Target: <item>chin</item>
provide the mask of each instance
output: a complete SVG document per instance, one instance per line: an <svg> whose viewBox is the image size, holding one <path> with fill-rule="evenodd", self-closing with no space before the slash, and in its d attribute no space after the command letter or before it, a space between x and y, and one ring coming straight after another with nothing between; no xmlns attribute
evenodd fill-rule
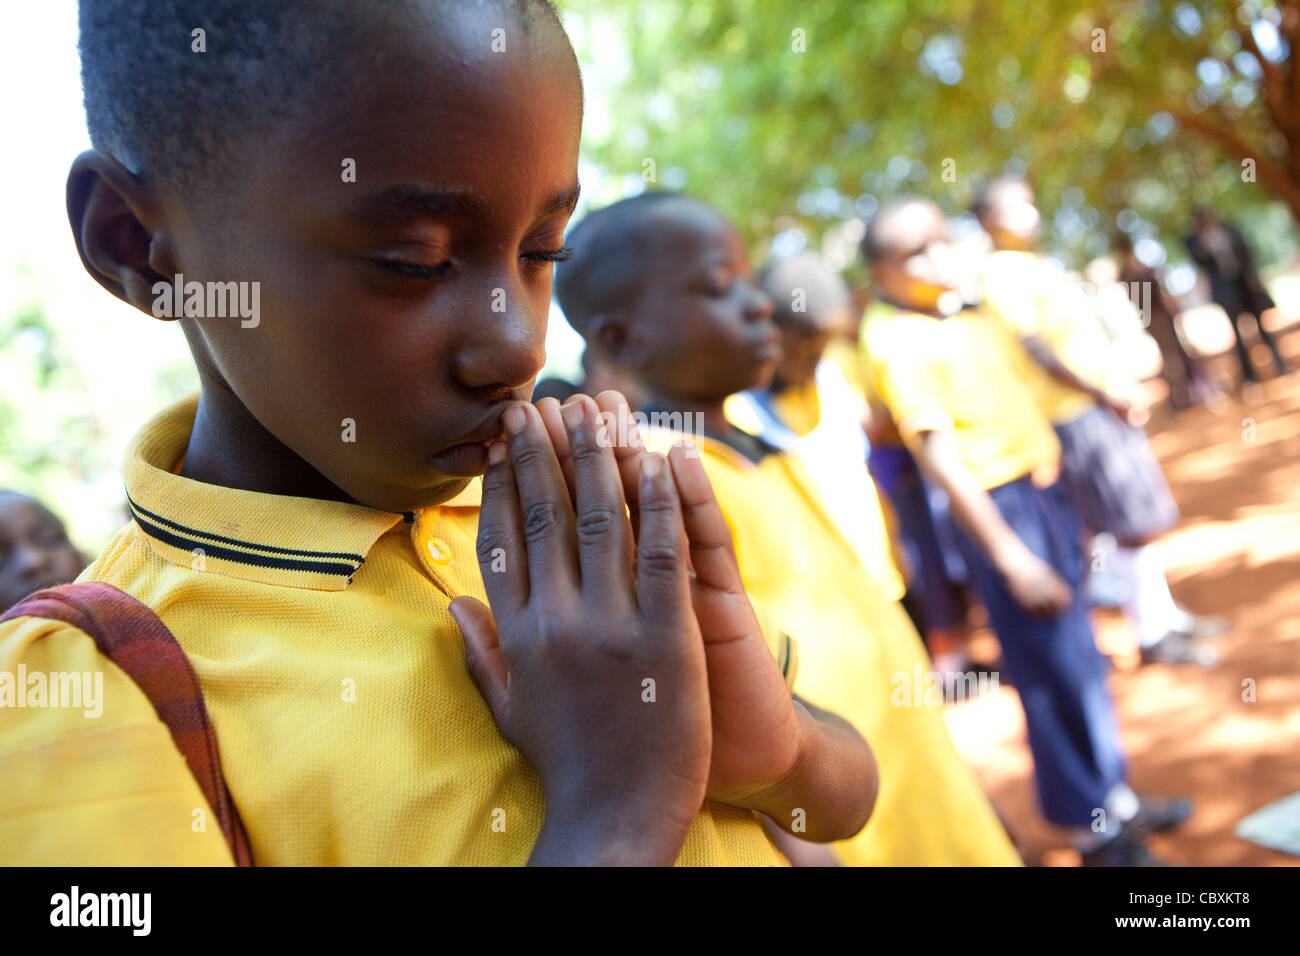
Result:
<svg viewBox="0 0 1300 956"><path fill-rule="evenodd" d="M759 390L768 388L774 380L777 367L776 363L762 365L756 370L749 383L741 386L737 391L752 390Z"/></svg>

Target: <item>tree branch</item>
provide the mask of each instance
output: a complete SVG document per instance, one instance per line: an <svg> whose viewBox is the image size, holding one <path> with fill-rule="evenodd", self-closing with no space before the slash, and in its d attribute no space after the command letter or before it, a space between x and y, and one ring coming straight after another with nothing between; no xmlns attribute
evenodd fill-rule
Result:
<svg viewBox="0 0 1300 956"><path fill-rule="evenodd" d="M1230 155L1239 160L1248 158L1255 159L1257 177L1271 188L1289 205L1296 216L1300 219L1300 185L1285 164L1277 162L1263 155L1264 151L1254 148L1238 135L1224 122L1215 122L1184 108L1173 108L1168 110L1187 129L1220 145Z"/></svg>
<svg viewBox="0 0 1300 956"><path fill-rule="evenodd" d="M1292 101L1288 94L1287 85L1278 66L1263 55L1255 41L1249 26L1245 26L1238 32L1244 48L1253 56L1259 65L1263 76L1263 88L1265 105L1275 126L1282 132L1294 153L1296 144L1296 119Z"/></svg>

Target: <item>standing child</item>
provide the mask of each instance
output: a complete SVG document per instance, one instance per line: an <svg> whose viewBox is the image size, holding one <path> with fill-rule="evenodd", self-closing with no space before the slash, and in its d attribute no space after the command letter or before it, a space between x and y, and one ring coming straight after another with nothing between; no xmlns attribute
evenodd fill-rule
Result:
<svg viewBox="0 0 1300 956"><path fill-rule="evenodd" d="M1106 681L1106 665L1097 648L1079 588L1083 577L1077 520L1056 479L1061 446L1027 388L1024 356L1001 327L963 308L944 217L933 202L913 197L885 204L867 229L862 248L880 297L903 311L872 338L871 358L876 391L887 404L905 441L926 474L947 492L961 535L968 568L1002 647L1004 665L1024 707L1040 804L1048 821L1069 828L1086 864L1131 865L1151 862L1141 831L1175 822L1178 808L1150 799L1139 800L1125 782L1126 767Z"/></svg>
<svg viewBox="0 0 1300 956"><path fill-rule="evenodd" d="M781 339L781 355L768 386L735 394L725 403L729 421L798 459L819 493L819 500L886 597L901 601L906 588L895 543L896 522L879 493L867 468L868 446L864 429L865 399L834 362L824 356L831 341L849 325L850 294L846 283L809 253L771 264L760 276L760 285L773 303L773 318Z"/></svg>
<svg viewBox="0 0 1300 956"><path fill-rule="evenodd" d="M939 692L918 637L897 602L883 591L821 500L819 490L797 458L730 424L723 406L730 395L767 384L781 351L770 302L756 285L743 242L734 226L708 204L669 193L651 193L620 202L587 216L569 235L574 254L557 275L557 294L567 318L586 339L599 341L624 367L636 373L648 398L644 411L676 426L654 437L668 444L690 431L727 520L714 528L718 549L735 549L745 586L797 643L799 692L841 712L870 740L880 769L880 789L873 817L861 834L833 846L846 863L882 865L998 865L1018 862L1009 840L947 734Z"/></svg>
<svg viewBox="0 0 1300 956"><path fill-rule="evenodd" d="M1144 662L1213 664L1218 655L1194 639L1221 631L1225 622L1193 616L1174 603L1156 539L1177 524L1178 510L1144 431L1126 421L1131 403L1113 397L1106 391L1108 343L1094 315L1084 306L1078 290L1030 251L1037 242L1040 218L1029 185L1019 180L993 179L978 190L973 207L996 249L983 262L981 279L986 311L1020 341L1031 361L1026 363L1028 379L1040 408L1054 426L1062 446L1062 483L1089 533L1113 535L1118 545L1113 558L1117 575L1129 583L1124 609L1136 629Z"/></svg>

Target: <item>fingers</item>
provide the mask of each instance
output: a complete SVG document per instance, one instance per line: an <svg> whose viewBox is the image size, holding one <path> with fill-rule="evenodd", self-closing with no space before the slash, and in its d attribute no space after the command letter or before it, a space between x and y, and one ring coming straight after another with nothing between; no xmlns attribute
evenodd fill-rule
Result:
<svg viewBox="0 0 1300 956"><path fill-rule="evenodd" d="M573 463L567 430L563 422L560 403L554 397L546 397L535 403L549 437L569 489L571 503L576 502Z"/></svg>
<svg viewBox="0 0 1300 956"><path fill-rule="evenodd" d="M502 417L519 505L520 524L527 558L530 597L540 593L564 596L578 589L578 572L573 514L566 483L546 429L536 408L530 404L522 403L509 408Z"/></svg>
<svg viewBox="0 0 1300 956"><path fill-rule="evenodd" d="M472 679L485 700L499 729L508 737L509 733L509 693L508 670L499 643L498 632L491 611L476 598L461 596L451 602L449 609L463 636L466 652L466 663Z"/></svg>
<svg viewBox="0 0 1300 956"><path fill-rule="evenodd" d="M635 504L639 495L640 473L640 461L646 452L643 441L629 406L623 395L616 390L608 389L594 397L610 438L623 482L625 499L635 515Z"/></svg>
<svg viewBox="0 0 1300 956"><path fill-rule="evenodd" d="M615 453L601 423L596 402L583 394L571 398L560 410L565 428L576 495L575 525L584 598L588 604L595 604L600 595L624 595L631 596L628 586L633 570L633 538L626 512L622 481L616 465Z"/></svg>
<svg viewBox="0 0 1300 956"><path fill-rule="evenodd" d="M487 467L482 482L482 494L476 550L481 574L489 601L502 620L512 619L523 609L529 597L530 585L519 501L513 469L507 461L508 450L504 442L499 441L489 446Z"/></svg>
<svg viewBox="0 0 1300 956"><path fill-rule="evenodd" d="M684 527L689 543L690 557L696 576L703 585L728 593L743 593L744 589L735 555L731 532L722 513L698 452L692 452L685 442L679 442L670 449L669 456L672 472L681 501Z"/></svg>
<svg viewBox="0 0 1300 956"><path fill-rule="evenodd" d="M675 617L685 618L689 601L681 508L667 461L661 454L646 454L641 458L639 495L640 499L641 521L636 554L637 601L643 616L667 616L670 621ZM650 628L649 633L666 633L670 628Z"/></svg>

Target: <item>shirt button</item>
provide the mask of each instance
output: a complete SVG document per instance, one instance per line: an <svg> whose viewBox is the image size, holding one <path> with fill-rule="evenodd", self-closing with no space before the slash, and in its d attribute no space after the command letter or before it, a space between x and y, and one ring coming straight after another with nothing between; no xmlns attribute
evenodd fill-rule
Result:
<svg viewBox="0 0 1300 956"><path fill-rule="evenodd" d="M452 564L452 555L451 550L447 544L440 539L436 538L431 538L427 543L427 548L430 558L434 565L442 567Z"/></svg>

